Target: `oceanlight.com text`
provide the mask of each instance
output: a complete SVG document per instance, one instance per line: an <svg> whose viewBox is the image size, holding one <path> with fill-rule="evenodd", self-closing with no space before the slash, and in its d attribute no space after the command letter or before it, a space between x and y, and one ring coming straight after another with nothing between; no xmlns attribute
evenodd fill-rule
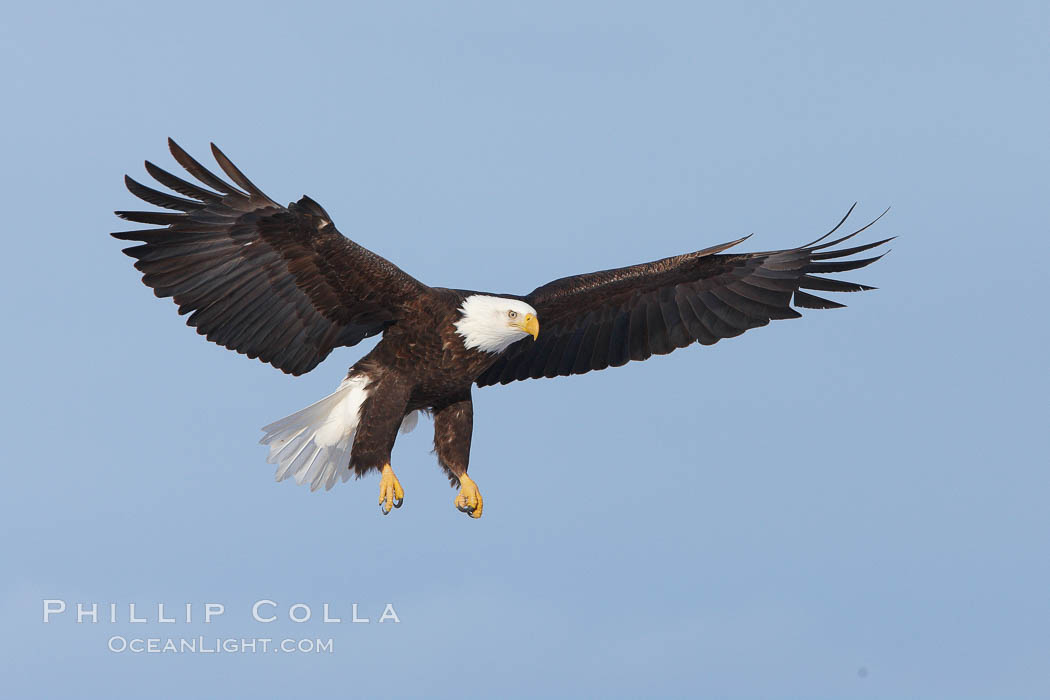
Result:
<svg viewBox="0 0 1050 700"><path fill-rule="evenodd" d="M144 638L115 635L108 639L107 645L110 652L128 654L253 654L257 653L310 654L334 653L334 640L330 638L323 639L293 638L278 639L268 638L228 638L200 636L196 637L162 637Z"/></svg>

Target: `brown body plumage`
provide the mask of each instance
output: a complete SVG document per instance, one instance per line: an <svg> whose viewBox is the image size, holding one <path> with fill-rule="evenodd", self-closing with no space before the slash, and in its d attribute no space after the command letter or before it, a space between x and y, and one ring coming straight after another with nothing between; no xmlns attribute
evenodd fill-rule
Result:
<svg viewBox="0 0 1050 700"><path fill-rule="evenodd" d="M520 297L430 287L340 234L323 208L307 196L284 208L262 193L213 145L213 155L234 186L210 172L169 139L173 157L205 187L190 183L148 162L145 168L157 181L185 197L164 193L125 178L131 193L170 212L117 212L123 219L163 227L115 233L115 237L142 243L125 249L158 297L171 297L194 328L210 340L296 376L312 369L333 350L383 332L381 343L353 366L337 393L265 429L279 479L291 476L316 488L374 469L383 470L383 493L403 493L388 464L399 427L418 409L433 414L437 457L454 484L463 484L458 505L477 517L481 512L480 496L467 474L472 426L471 387L525 379L579 374L667 353L695 342L708 345L778 319L800 317L795 309L843 306L805 291L853 292L872 288L817 275L863 268L878 257L846 261L840 259L878 246L890 239L843 249L831 249L861 231L824 243L831 233L804 247L759 253L725 254L737 241L654 262L556 280Z"/></svg>

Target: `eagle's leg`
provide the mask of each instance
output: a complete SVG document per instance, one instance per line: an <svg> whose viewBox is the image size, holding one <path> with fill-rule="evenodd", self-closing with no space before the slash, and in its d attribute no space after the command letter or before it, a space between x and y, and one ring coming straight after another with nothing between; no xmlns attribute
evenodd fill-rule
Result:
<svg viewBox="0 0 1050 700"><path fill-rule="evenodd" d="M468 388L465 394L450 403L434 407L433 417L434 421L435 448L440 464L447 474L452 485L461 487L454 502L456 508L476 519L481 517L483 510L483 501L477 485L467 474L473 423L472 404Z"/></svg>
<svg viewBox="0 0 1050 700"><path fill-rule="evenodd" d="M389 514L392 508L400 508L403 502L404 495L404 491L390 464L388 463L383 466L381 475L380 488L379 503L384 514Z"/></svg>
<svg viewBox="0 0 1050 700"><path fill-rule="evenodd" d="M393 372L379 374L373 370L369 374L368 395L361 405L359 422L351 453L351 467L359 477L374 469L381 471L379 504L384 515L401 506L404 498L404 491L390 464L390 456L401 424L405 416L412 385Z"/></svg>

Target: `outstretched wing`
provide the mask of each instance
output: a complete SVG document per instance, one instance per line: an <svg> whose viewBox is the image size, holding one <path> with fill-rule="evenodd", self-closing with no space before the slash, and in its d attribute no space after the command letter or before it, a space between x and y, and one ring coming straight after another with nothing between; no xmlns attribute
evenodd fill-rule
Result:
<svg viewBox="0 0 1050 700"><path fill-rule="evenodd" d="M827 250L863 231L875 222L834 241L820 244L840 227L852 211L852 207L835 228L817 241L794 249L736 255L719 253L747 239L741 239L691 253L639 265L564 278L548 283L522 298L535 308L541 325L538 340L525 339L510 346L495 364L477 379L479 387L531 378L567 376L626 364L629 360L644 360L654 354L665 354L696 342L707 346L778 319L796 318L802 315L791 307L812 308L835 308L844 306L802 290L849 292L874 288L817 275L859 269L882 257L843 261L838 259L883 245L890 239L844 249Z"/></svg>
<svg viewBox="0 0 1050 700"><path fill-rule="evenodd" d="M353 345L395 323L406 305L430 289L392 264L341 235L323 208L306 196L284 208L255 187L213 143L211 149L217 162L236 187L210 172L169 139L169 147L176 161L209 190L186 181L146 161L146 170L155 180L187 198L151 189L126 176L126 187L141 200L174 212L117 211L116 215L130 221L165 227L112 233L115 238L143 243L124 249L158 297L173 297L180 314L190 314L187 323L215 343L266 362L294 376L310 371L336 347Z"/></svg>

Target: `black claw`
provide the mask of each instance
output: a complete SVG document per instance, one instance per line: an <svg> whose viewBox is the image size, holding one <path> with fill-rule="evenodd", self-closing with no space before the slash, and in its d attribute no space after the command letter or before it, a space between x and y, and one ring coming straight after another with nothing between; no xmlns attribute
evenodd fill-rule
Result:
<svg viewBox="0 0 1050 700"><path fill-rule="evenodd" d="M385 502L384 504L380 504L380 508L383 515L388 515L391 511L385 507Z"/></svg>
<svg viewBox="0 0 1050 700"><path fill-rule="evenodd" d="M398 498L400 499L395 499L393 502L393 507L395 508L399 508L402 506L404 498Z"/></svg>

